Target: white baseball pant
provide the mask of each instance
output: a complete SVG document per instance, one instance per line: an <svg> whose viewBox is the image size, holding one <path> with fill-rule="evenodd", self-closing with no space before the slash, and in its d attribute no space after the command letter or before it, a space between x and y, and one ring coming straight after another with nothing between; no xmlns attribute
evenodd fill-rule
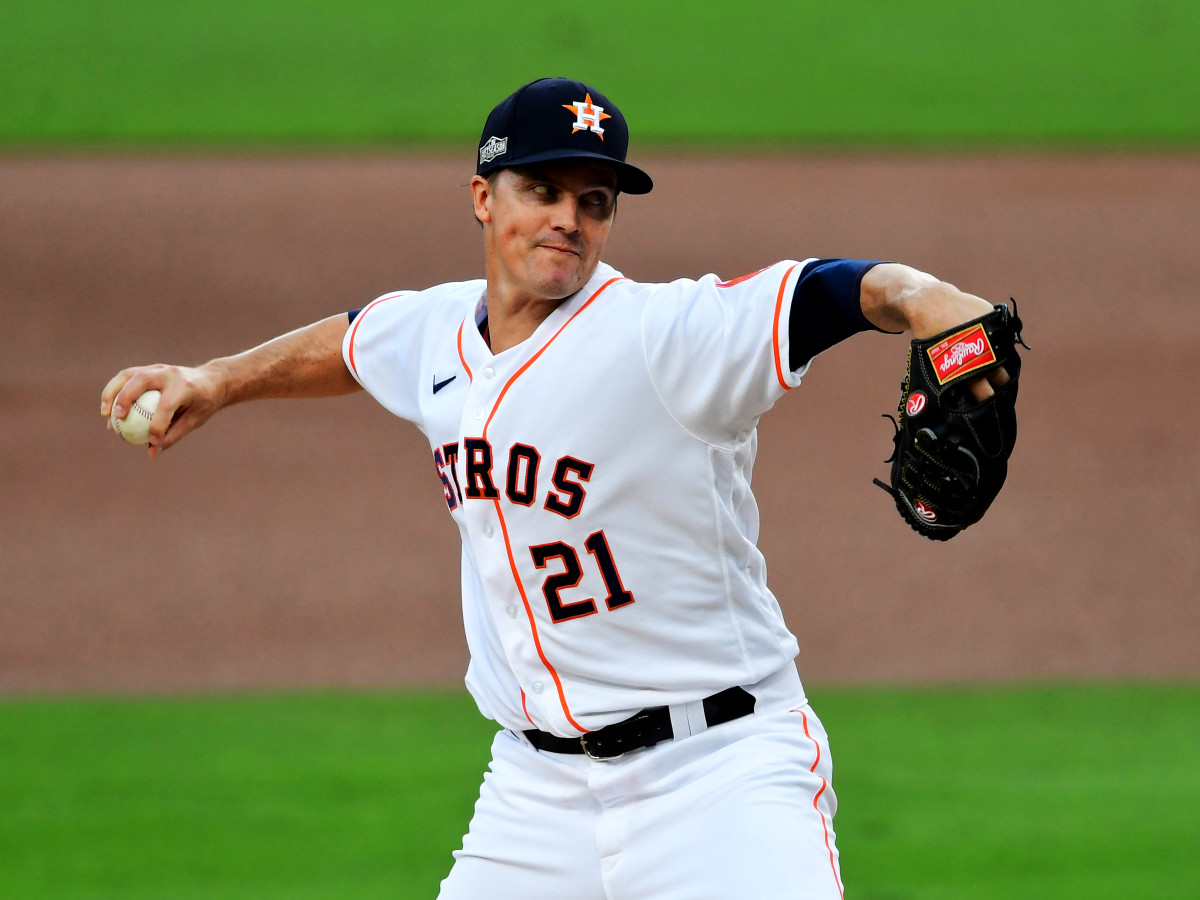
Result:
<svg viewBox="0 0 1200 900"><path fill-rule="evenodd" d="M836 800L831 784L832 765L825 729L801 696L801 704L787 711L762 712L610 761L538 751L510 731L501 731L493 741L493 757L462 849L441 888L440 900L477 900L481 897L562 900L840 900L842 888L833 824Z"/></svg>

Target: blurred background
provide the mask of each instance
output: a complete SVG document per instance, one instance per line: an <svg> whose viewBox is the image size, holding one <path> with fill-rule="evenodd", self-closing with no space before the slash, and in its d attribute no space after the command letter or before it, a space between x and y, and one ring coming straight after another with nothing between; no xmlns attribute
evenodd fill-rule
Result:
<svg viewBox="0 0 1200 900"><path fill-rule="evenodd" d="M1200 509L1194 364L1200 342L1200 7L1172 0L979 4L957 2L704 4L613 3L587 9L510 10L372 2L0 2L0 390L0 897L434 896L471 811L491 732L460 690L466 659L457 594L458 545L422 435L364 397L236 406L157 461L108 434L98 414L100 389L121 367L153 361L195 363L242 349L385 292L483 275L481 245L466 193L479 126L493 104L530 78L562 74L594 84L620 104L632 130L631 156L656 178L653 194L623 200L606 258L636 280L742 274L781 258L844 256L903 260L997 302L1014 296L1027 327L1020 435L1007 486L985 520L944 546L910 533L870 478L885 475L904 341L863 334L819 357L804 385L764 418L755 481L771 583L801 644L800 671L831 733L839 770L839 841L849 893L861 897L1197 896L1200 870L1191 858L1200 781L1193 748L1200 733Z"/></svg>

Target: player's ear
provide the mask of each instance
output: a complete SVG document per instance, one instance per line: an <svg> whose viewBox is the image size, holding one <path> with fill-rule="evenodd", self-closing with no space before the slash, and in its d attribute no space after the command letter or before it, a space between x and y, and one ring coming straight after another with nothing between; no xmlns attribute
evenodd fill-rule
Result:
<svg viewBox="0 0 1200 900"><path fill-rule="evenodd" d="M492 182L482 176L476 175L472 179L470 185L473 197L474 213L477 220L481 225L491 221L490 205L493 194Z"/></svg>

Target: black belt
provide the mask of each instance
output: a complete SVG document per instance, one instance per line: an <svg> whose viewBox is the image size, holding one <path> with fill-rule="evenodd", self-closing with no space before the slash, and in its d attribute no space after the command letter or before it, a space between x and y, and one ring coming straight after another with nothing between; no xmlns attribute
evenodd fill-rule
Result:
<svg viewBox="0 0 1200 900"><path fill-rule="evenodd" d="M669 706L651 707L627 719L575 738L564 738L537 730L524 731L524 735L537 750L567 754L585 754L594 759L612 759L632 751L649 747L674 738ZM756 698L742 687L732 687L704 699L703 708L707 725L712 727L752 714Z"/></svg>

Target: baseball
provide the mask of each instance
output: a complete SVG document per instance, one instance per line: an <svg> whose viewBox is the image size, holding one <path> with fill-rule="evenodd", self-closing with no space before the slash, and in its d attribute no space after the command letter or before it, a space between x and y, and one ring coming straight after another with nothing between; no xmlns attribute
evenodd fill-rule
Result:
<svg viewBox="0 0 1200 900"><path fill-rule="evenodd" d="M159 390L148 390L138 397L124 418L117 418L114 414L110 418L113 430L128 442L135 445L145 445L149 443L149 428L150 420L158 405L161 396Z"/></svg>

